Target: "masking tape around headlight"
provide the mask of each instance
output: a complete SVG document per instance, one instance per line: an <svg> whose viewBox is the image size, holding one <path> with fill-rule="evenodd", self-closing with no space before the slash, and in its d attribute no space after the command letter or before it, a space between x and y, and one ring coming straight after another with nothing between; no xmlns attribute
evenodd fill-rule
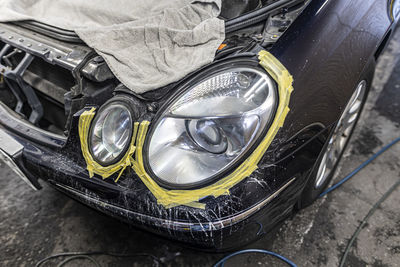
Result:
<svg viewBox="0 0 400 267"><path fill-rule="evenodd" d="M90 125L95 115L95 108L83 112L79 119L79 134L83 156L87 164L87 169L91 178L94 174L100 175L105 179L115 173L121 171L115 181L119 179L126 167L131 166L142 181L157 199L158 203L166 208L170 208L181 205L205 209L205 204L199 202L200 199L208 196L212 196L216 197L229 194L230 189L250 175L257 169L257 165L268 148L279 130L282 126L289 110L289 102L291 93L293 89L292 85L293 79L285 67L272 55L266 51L261 51L258 56L260 64L271 76L278 83L279 103L275 117L271 126L262 142L244 162L234 171L229 175L221 179L215 183L204 188L192 190L168 190L161 187L152 179L145 169L143 161L143 147L150 122L146 121L139 123L135 122L130 146L127 152L119 162L108 166L102 166L95 161L89 151L88 140ZM135 158L132 157L135 152Z"/></svg>
<svg viewBox="0 0 400 267"><path fill-rule="evenodd" d="M133 129L132 140L128 149L126 153L120 161L114 164L107 166L103 166L96 162L89 151L88 141L91 123L95 115L95 108L85 111L80 115L79 122L79 134L81 146L82 153L87 165L87 169L91 178L94 174L98 174L104 179L119 171L120 171L119 175L115 180L116 183L124 171L127 167L132 165L133 159L132 157L134 153L136 148L134 145L139 124L138 122L135 123Z"/></svg>
<svg viewBox="0 0 400 267"><path fill-rule="evenodd" d="M228 194L230 189L250 175L257 169L257 165L275 137L279 129L283 124L290 107L288 107L291 93L293 89L292 85L293 79L286 68L271 54L266 51L261 51L258 55L260 64L271 76L278 83L279 98L279 102L276 114L272 124L265 137L258 147L254 151L238 168L229 175L221 179L215 183L204 188L191 190L168 190L161 187L154 181L146 171L143 162L143 147L146 135L149 125L148 121L141 122L138 131L136 143L136 150L135 159L132 163L132 167L143 182L156 198L158 202L166 208L171 208L176 206L183 205L199 208L205 208L205 205L199 202L200 199L208 196L212 196L216 197Z"/></svg>
<svg viewBox="0 0 400 267"><path fill-rule="evenodd" d="M389 10L391 20L394 21L394 15L393 11L394 3L395 0L391 0Z"/></svg>

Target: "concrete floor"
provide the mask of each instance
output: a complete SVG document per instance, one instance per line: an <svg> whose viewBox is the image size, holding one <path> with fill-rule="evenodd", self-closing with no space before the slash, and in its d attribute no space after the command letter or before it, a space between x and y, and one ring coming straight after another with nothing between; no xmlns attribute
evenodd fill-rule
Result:
<svg viewBox="0 0 400 267"><path fill-rule="evenodd" d="M222 254L207 254L184 248L170 241L139 231L90 209L68 198L47 186L40 192L33 192L3 164L0 164L0 266L32 266L40 259L52 254L67 251L89 251L100 250L115 251L123 253L148 252L160 257L167 266L210 266L223 256ZM317 201L311 206L286 221L273 240L263 239L251 245L252 248L266 248L286 256L300 266L337 266L348 240L360 222L374 203L400 177L400 143L379 158L350 181L333 193ZM383 145L398 137L400 132L400 31L397 31L387 50L380 60L367 105L342 164L337 173L336 180L344 176L379 149ZM400 266L400 214L399 210L400 190L397 190L380 208L362 231L348 258L348 266ZM228 262L227 266L286 266L268 256L256 255L242 255ZM145 258L117 259L99 255L96 259L104 266L152 266L151 260ZM89 262L81 261L70 265L75 266L89 266Z"/></svg>

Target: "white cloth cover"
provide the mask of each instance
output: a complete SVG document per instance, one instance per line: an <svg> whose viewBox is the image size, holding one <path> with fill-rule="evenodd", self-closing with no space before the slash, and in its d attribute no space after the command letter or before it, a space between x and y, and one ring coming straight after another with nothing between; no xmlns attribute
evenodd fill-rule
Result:
<svg viewBox="0 0 400 267"><path fill-rule="evenodd" d="M75 31L80 38L89 46L95 49L106 61L112 71L121 82L133 91L140 94L166 85L179 80L189 73L213 61L217 49L224 39L225 35L224 21L218 18L221 7L221 0L0 0L0 22L34 20L61 28Z"/></svg>

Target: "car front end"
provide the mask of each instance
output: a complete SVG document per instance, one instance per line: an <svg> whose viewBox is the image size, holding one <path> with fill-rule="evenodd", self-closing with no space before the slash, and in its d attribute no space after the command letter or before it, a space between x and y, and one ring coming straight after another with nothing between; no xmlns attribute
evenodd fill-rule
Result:
<svg viewBox="0 0 400 267"><path fill-rule="evenodd" d="M112 73L103 59L77 39L72 33L35 24L0 24L0 66L2 74L0 85L0 156L11 168L34 189L40 189L40 180L87 205L134 226L199 248L217 250L234 248L248 243L268 233L294 211L311 172L353 88L369 63L375 60L374 55L393 22L386 13L380 17L381 29L371 28L365 13L352 23L368 32L374 32L374 37L354 31L333 45L329 40L330 30L337 29L348 32L332 14L345 7L344 0L332 5L325 15L321 10L327 5L321 1L280 1L285 3L270 10L269 16L253 20L252 24L227 22L228 36L218 50L214 61L176 83L139 95L124 87ZM363 59L335 72L329 71L338 53ZM356 34L365 41L364 49L350 51L348 47ZM385 10L388 6L376 2L369 7ZM329 25L324 30L315 25ZM323 87L339 89L321 91Z"/></svg>

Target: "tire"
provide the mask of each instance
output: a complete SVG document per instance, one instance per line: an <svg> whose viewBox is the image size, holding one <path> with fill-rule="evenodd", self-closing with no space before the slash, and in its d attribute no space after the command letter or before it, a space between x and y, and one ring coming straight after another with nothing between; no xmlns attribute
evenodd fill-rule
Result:
<svg viewBox="0 0 400 267"><path fill-rule="evenodd" d="M355 89L337 123L331 132L315 164L310 173L305 187L298 201L298 208L301 209L311 205L327 187L333 177L356 126L361 114L363 108L366 102L373 75L373 71L368 77L370 78L360 80ZM360 105L355 118L352 123L351 128L348 132L343 131L343 135L339 136L338 133L341 133L338 129L344 118L347 118L346 112L348 112L349 104L351 107L352 101L354 96L360 88L360 86L365 86L362 98L360 100ZM332 152L333 147L332 142L341 142L341 144L334 148L340 147L340 151ZM329 169L326 165L327 156L329 161L331 161ZM335 153L334 159L332 159L332 153ZM321 173L323 172L324 177L322 179ZM325 164L325 170L324 170L323 164Z"/></svg>

